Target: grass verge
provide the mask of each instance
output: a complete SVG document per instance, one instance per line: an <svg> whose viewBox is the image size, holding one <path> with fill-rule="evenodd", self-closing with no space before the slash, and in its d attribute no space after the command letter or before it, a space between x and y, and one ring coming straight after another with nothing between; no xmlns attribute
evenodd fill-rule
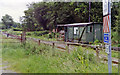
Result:
<svg viewBox="0 0 120 75"><path fill-rule="evenodd" d="M2 48L3 61L8 61L11 66L9 69L12 69L17 72L24 73L108 73L108 65L103 63L98 62L94 54L94 51L80 47L79 47L75 50L71 51L71 53L69 54L66 52L62 52L60 51L56 48L53 49L51 46L42 44L39 46L34 42L32 41L28 42L27 40L26 44L16 43L3 43ZM112 72L116 73L118 72L118 68L113 66L112 68ZM10 41L8 40L7 40L8 42ZM15 41L14 39L13 41Z"/></svg>

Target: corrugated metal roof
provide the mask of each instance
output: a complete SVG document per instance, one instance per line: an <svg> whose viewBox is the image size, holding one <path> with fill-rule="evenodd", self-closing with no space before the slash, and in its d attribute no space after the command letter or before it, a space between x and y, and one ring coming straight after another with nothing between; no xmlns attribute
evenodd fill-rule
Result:
<svg viewBox="0 0 120 75"><path fill-rule="evenodd" d="M60 25L56 25L59 26L85 26L93 23L91 22L89 23L76 23L70 24L66 24L62 25L64 24Z"/></svg>
<svg viewBox="0 0 120 75"><path fill-rule="evenodd" d="M98 23L96 22L91 22L87 23L79 23L67 24L62 24L56 26L86 26L94 23Z"/></svg>
<svg viewBox="0 0 120 75"><path fill-rule="evenodd" d="M93 23L74 23L72 24L66 24L63 26L85 26Z"/></svg>
<svg viewBox="0 0 120 75"><path fill-rule="evenodd" d="M65 26L62 24L58 25L56 26Z"/></svg>

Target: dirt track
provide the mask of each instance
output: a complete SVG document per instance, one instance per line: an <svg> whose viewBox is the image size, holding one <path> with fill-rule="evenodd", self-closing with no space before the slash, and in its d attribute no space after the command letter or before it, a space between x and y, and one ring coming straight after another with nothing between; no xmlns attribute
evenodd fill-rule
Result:
<svg viewBox="0 0 120 75"><path fill-rule="evenodd" d="M11 70L8 70L9 66L10 67L7 62L2 62L2 59L0 57L0 72L5 73L17 73Z"/></svg>
<svg viewBox="0 0 120 75"><path fill-rule="evenodd" d="M2 44L1 42L0 45L0 74L5 73L17 73L11 70L8 70L8 67L10 67L7 61L6 63L5 60L3 63L2 58ZM3 40L1 39L0 39L0 42ZM1 35L1 32L0 34ZM1 38L2 38L3 37L1 37Z"/></svg>

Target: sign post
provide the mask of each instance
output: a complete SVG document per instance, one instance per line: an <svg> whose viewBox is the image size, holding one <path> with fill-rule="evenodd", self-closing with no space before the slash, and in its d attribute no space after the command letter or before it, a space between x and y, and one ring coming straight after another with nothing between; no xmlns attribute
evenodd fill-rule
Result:
<svg viewBox="0 0 120 75"><path fill-rule="evenodd" d="M104 38L104 42L106 45L105 44L106 50L105 52L108 54L108 70L110 74L112 71L112 65L111 52L111 0L103 0L103 26Z"/></svg>

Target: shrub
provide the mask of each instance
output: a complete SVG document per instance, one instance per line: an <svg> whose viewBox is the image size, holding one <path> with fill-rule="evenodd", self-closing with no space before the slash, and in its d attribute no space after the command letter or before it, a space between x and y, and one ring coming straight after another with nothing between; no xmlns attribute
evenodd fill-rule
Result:
<svg viewBox="0 0 120 75"><path fill-rule="evenodd" d="M99 43L99 40L95 40L94 43L95 44Z"/></svg>
<svg viewBox="0 0 120 75"><path fill-rule="evenodd" d="M84 49L82 47L78 47L77 50L76 49L73 53L74 58L78 59L82 64L90 61L91 62L95 63L96 62L95 59L96 59L94 55L94 51L93 53L89 52L88 52Z"/></svg>
<svg viewBox="0 0 120 75"><path fill-rule="evenodd" d="M50 33L47 31L35 31L34 34L36 36L40 36Z"/></svg>
<svg viewBox="0 0 120 75"><path fill-rule="evenodd" d="M22 29L20 28L13 28L13 31L22 31Z"/></svg>
<svg viewBox="0 0 120 75"><path fill-rule="evenodd" d="M29 36L33 35L33 32L28 32L25 34Z"/></svg>
<svg viewBox="0 0 120 75"><path fill-rule="evenodd" d="M118 47L120 47L120 44L118 44Z"/></svg>

